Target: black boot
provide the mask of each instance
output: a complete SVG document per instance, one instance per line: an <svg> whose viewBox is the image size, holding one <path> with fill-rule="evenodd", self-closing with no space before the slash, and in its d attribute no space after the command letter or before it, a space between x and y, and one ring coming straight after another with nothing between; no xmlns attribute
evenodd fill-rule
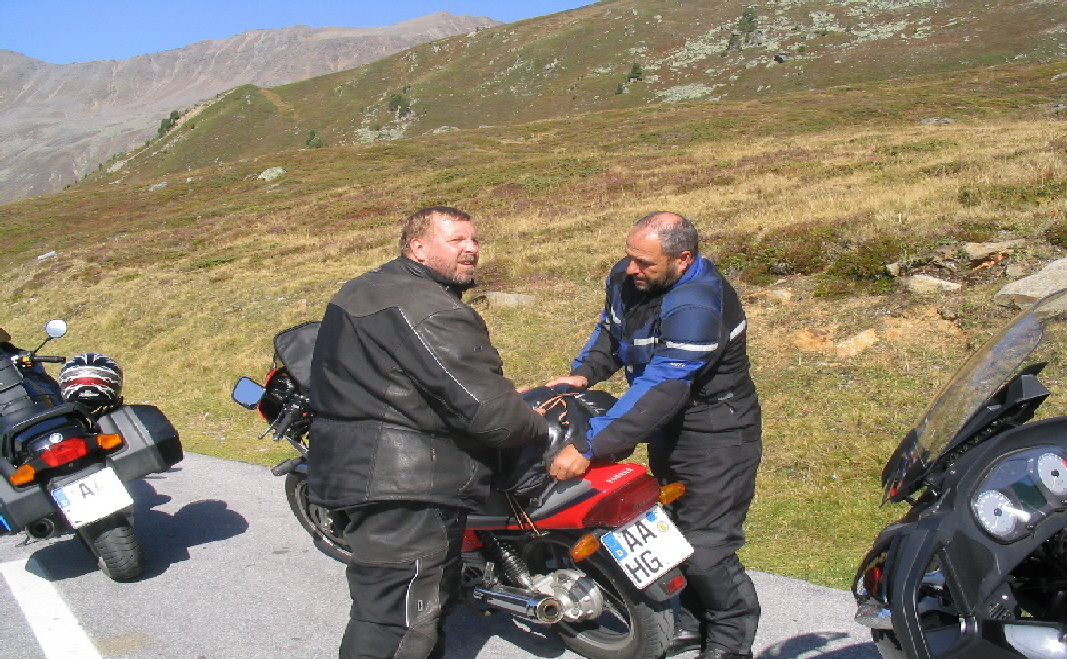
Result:
<svg viewBox="0 0 1067 659"><path fill-rule="evenodd" d="M696 657L696 659L753 659L753 655L750 653L737 653L724 650L720 648L715 648L703 652Z"/></svg>
<svg viewBox="0 0 1067 659"><path fill-rule="evenodd" d="M701 650L703 646L703 637L701 633L681 629L676 630L674 638L668 646L665 656L669 657L689 651L696 650Z"/></svg>

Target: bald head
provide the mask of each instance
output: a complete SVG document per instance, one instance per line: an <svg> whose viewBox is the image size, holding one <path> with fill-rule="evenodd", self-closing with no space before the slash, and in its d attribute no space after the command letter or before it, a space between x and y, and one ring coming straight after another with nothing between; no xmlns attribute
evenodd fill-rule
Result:
<svg viewBox="0 0 1067 659"><path fill-rule="evenodd" d="M666 211L656 211L638 220L630 231L631 235L640 234L657 239L664 254L673 259L677 258L684 252L689 252L693 255L697 255L699 237L695 226L685 217L675 213Z"/></svg>

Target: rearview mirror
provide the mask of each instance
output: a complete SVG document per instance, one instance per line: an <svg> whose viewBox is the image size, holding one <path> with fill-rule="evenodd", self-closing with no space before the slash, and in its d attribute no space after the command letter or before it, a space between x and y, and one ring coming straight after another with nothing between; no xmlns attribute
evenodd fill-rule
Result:
<svg viewBox="0 0 1067 659"><path fill-rule="evenodd" d="M67 332L67 324L65 320L59 319L52 319L47 322L45 326L45 331L48 336L53 339L63 337Z"/></svg>
<svg viewBox="0 0 1067 659"><path fill-rule="evenodd" d="M233 388L232 395L233 400L240 405L248 409L256 409L265 392L265 388L253 380L247 377L241 377L236 383Z"/></svg>

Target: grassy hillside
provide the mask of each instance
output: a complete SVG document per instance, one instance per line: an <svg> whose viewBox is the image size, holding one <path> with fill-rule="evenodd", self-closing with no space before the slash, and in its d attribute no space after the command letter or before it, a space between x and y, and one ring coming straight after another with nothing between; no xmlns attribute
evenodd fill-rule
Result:
<svg viewBox="0 0 1067 659"><path fill-rule="evenodd" d="M621 241L633 220L654 209L672 209L692 216L705 235L705 248L738 283L749 309L755 375L764 403L766 452L744 557L752 567L843 588L874 531L900 510L879 508L878 471L896 442L917 418L929 396L974 343L1008 315L990 297L1007 280L1002 267L958 274L968 285L962 292L927 299L902 292L884 274L883 263L901 260L921 265L931 252L952 253L964 241L1027 237L1029 246L1011 260L1027 270L1059 256L1067 218L1067 124L1064 111L1067 63L980 69L733 102L651 105L505 127L458 130L408 139L276 152L166 175L134 169L88 181L57 195L0 206L5 327L23 346L35 345L47 318L66 317L72 331L49 349L62 354L98 350L119 359L127 369L127 401L156 403L174 420L188 449L268 465L289 456L285 448L257 438L263 425L227 399L235 378L266 372L273 332L318 315L342 281L394 256L398 220L420 205L449 202L475 213L486 239L480 289L532 293L536 306L505 310L478 302L516 384L536 384L564 371L597 316L602 274L621 254ZM855 357L798 348L799 333L840 340L869 330L881 341ZM287 170L275 181L258 178L270 166ZM774 303L770 290L789 290L791 300ZM955 122L923 125L926 117L946 117Z"/></svg>
<svg viewBox="0 0 1067 659"><path fill-rule="evenodd" d="M130 167L158 175L176 174L217 162L259 156L312 143L337 146L463 128L512 125L542 119L695 100L711 102L765 99L779 94L1010 63L1021 64L1063 60L1067 54L1067 3L1046 1L902 0L604 0L581 8L425 44L364 67L269 90L248 86L230 93L136 156L126 169L116 169L108 180L121 180ZM762 116L749 116L747 122L761 124Z"/></svg>

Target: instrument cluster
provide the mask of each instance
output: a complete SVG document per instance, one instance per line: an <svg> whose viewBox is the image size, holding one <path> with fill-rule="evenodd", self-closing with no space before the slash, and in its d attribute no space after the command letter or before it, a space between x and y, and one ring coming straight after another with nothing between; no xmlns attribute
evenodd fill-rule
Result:
<svg viewBox="0 0 1067 659"><path fill-rule="evenodd" d="M1052 446L1034 448L1004 456L996 462L982 481L971 498L971 510L980 528L997 541L1006 543L1016 541L1030 534L1037 524L1054 512L1067 508L1067 458L1062 448Z"/></svg>

